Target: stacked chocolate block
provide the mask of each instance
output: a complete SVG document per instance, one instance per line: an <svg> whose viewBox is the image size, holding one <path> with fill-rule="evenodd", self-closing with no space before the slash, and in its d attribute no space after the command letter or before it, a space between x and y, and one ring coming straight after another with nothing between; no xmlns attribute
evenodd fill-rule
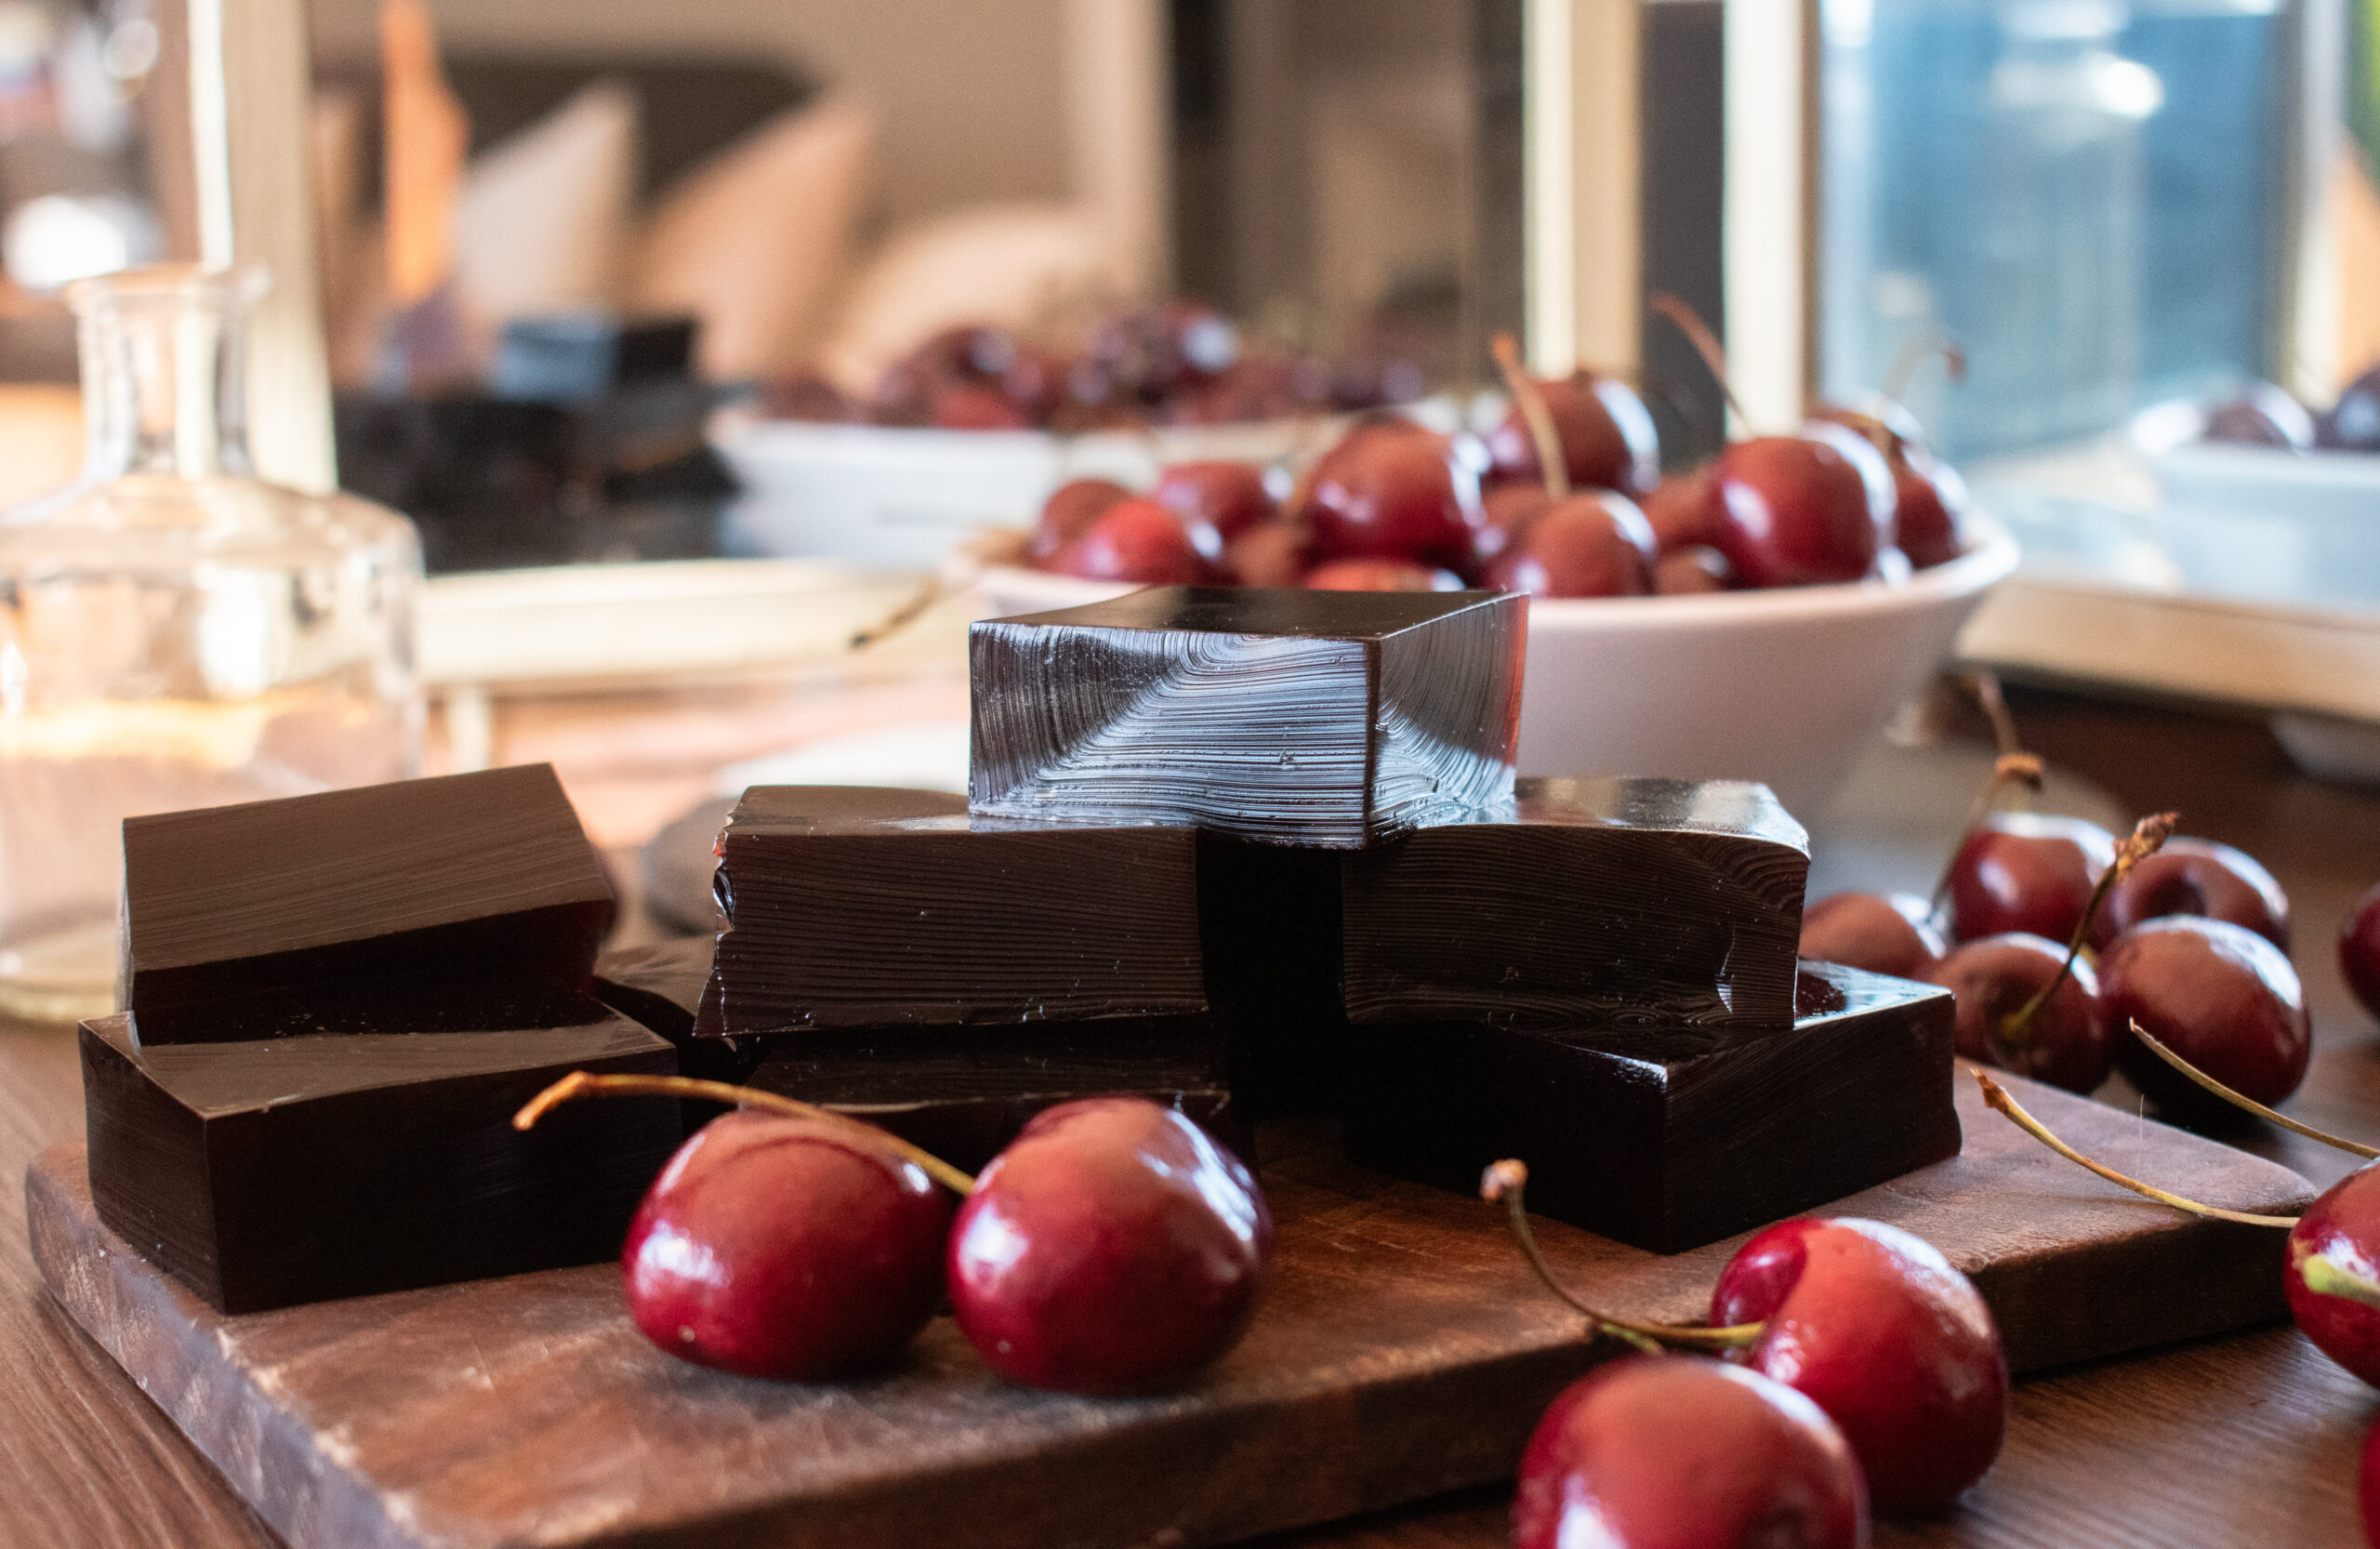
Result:
<svg viewBox="0 0 2380 1549"><path fill-rule="evenodd" d="M1807 859L1804 832L1759 786L1633 779L1514 779L1525 600L1499 595L1297 593L1171 588L1074 610L977 624L972 639L973 762L970 801L852 788L755 788L722 833L716 891L727 918L689 1041L729 1048L750 1083L865 1114L973 1166L1043 1105L1092 1092L1132 1092L1174 1104L1240 1145L1250 1117L1289 1108L1337 1108L1355 1158L1391 1172L1465 1189L1499 1156L1530 1162L1534 1207L1642 1246L1676 1251L1955 1154L1950 997L1937 990L1794 961Z"/></svg>
<svg viewBox="0 0 2380 1549"><path fill-rule="evenodd" d="M570 1104L527 1134L509 1124L527 1098L570 1071L674 1073L672 1045L590 995L593 957L616 907L610 885L550 768L539 765L126 820L123 1000L127 1011L81 1027L91 1185L103 1222L227 1313L594 1261L614 1254L642 1190L682 1137L676 1108L654 1103Z"/></svg>

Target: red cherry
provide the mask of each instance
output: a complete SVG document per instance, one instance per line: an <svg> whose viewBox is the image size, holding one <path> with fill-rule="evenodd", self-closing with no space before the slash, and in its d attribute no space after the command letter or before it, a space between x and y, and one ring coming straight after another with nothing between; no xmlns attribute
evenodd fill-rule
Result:
<svg viewBox="0 0 2380 1549"><path fill-rule="evenodd" d="M1512 1542L1515 1549L1865 1549L1870 1538L1868 1502L1858 1464L1839 1428L1815 1404L1792 1388L1753 1372L1690 1355L1625 1357L1599 1367L1560 1393L1542 1415L1521 1458L1514 1498Z"/></svg>
<svg viewBox="0 0 2380 1549"><path fill-rule="evenodd" d="M2078 818L2021 813L1995 814L1965 838L1950 864L1948 912L1953 938L1963 940L2025 932L2062 942L2069 940L2084 913L2098 878L2114 858L2114 838L2102 827Z"/></svg>
<svg viewBox="0 0 2380 1549"><path fill-rule="evenodd" d="M972 382L939 388L932 395L930 416L932 424L939 429L975 430L1023 430L1030 427L1029 417L998 387Z"/></svg>
<svg viewBox="0 0 2380 1549"><path fill-rule="evenodd" d="M1567 380L1539 380L1537 384L1554 423L1570 484L1579 489L1610 489L1633 496L1651 491L1660 477L1656 428L1639 395L1618 378L1582 371ZM1494 478L1543 483L1542 466L1526 419L1514 404L1485 440Z"/></svg>
<svg viewBox="0 0 2380 1549"><path fill-rule="evenodd" d="M1114 504L1097 517L1076 541L1063 549L1047 567L1084 578L1156 584L1197 584L1213 578L1213 569L1173 512L1147 497L1133 497Z"/></svg>
<svg viewBox="0 0 2380 1549"><path fill-rule="evenodd" d="M1715 529L1712 469L1708 466L1669 476L1642 499L1642 508L1655 534L1657 545L1663 554L1689 546L1709 544Z"/></svg>
<svg viewBox="0 0 2380 1549"><path fill-rule="evenodd" d="M2309 1260L2319 1254L2347 1274L2368 1281L2380 1280L2380 1167L2366 1166L2334 1184L2313 1202L2289 1234L2285 1287L2294 1319L2311 1341L2328 1356L2365 1383L2380 1385L2380 1310L2355 1299L2316 1290L2306 1281ZM2372 1478L2370 1452L2367 1449L2364 1476L2368 1491Z"/></svg>
<svg viewBox="0 0 2380 1549"><path fill-rule="evenodd" d="M1177 513L1186 525L1203 525L1215 535L1219 547L1228 545L1238 534L1275 516L1276 505L1266 486L1263 470L1249 463L1220 460L1171 464L1161 470L1151 497Z"/></svg>
<svg viewBox="0 0 2380 1549"><path fill-rule="evenodd" d="M1800 957L1908 978L1922 977L1948 950L1926 901L1906 893L1841 893L1824 897L1805 907L1799 946Z"/></svg>
<svg viewBox="0 0 2380 1549"><path fill-rule="evenodd" d="M1742 1355L1746 1363L1806 1395L1837 1423L1860 1463L1874 1510L1884 1516L1944 1509L1988 1469L2000 1450L2006 1423L2008 1374L1996 1325L1976 1288L1930 1244L1899 1228L1871 1221L1834 1218L1784 1222L1752 1237L1733 1257L1714 1287L1710 1317L1713 1327L1765 1322L1760 1338Z"/></svg>
<svg viewBox="0 0 2380 1549"><path fill-rule="evenodd" d="M1965 514L1969 502L1964 483L1953 469L1919 450L1911 450L1891 461L1895 497L1892 540L1916 568L1926 568L1954 560L1966 552Z"/></svg>
<svg viewBox="0 0 2380 1549"><path fill-rule="evenodd" d="M1410 426L1376 423L1357 428L1325 454L1310 470L1300 496L1293 497L1293 515L1310 532L1316 559L1362 558L1398 559L1461 571L1472 563L1476 492L1453 459L1448 439Z"/></svg>
<svg viewBox="0 0 2380 1549"><path fill-rule="evenodd" d="M2311 1032L2299 981L2286 955L2263 936L2228 921L2177 914L2144 920L2115 939L2100 957L2098 973L2102 1003L2115 1037L2116 1062L2136 1087L2160 1105L2178 1113L2229 1113L2231 1109L2173 1069L2126 1030L2133 1021L2197 1069L2260 1104L2276 1105L2295 1091L2309 1066Z"/></svg>
<svg viewBox="0 0 2380 1549"><path fill-rule="evenodd" d="M1734 443L1713 463L1710 541L1727 556L1743 584L1759 588L1855 581L1871 576L1888 542L1894 504L1892 478L1883 459L1868 443L1838 426L1816 423L1792 435L1764 437Z"/></svg>
<svg viewBox="0 0 2380 1549"><path fill-rule="evenodd" d="M1302 533L1287 522L1276 520L1263 523L1240 532L1230 543L1224 553L1224 569L1231 578L1242 586L1267 588L1293 588L1299 586L1304 570Z"/></svg>
<svg viewBox="0 0 2380 1549"><path fill-rule="evenodd" d="M1661 553L1654 567L1653 589L1658 595L1706 594L1731 589L1732 569L1725 556L1716 549L1698 543Z"/></svg>
<svg viewBox="0 0 2380 1549"><path fill-rule="evenodd" d="M1474 538L1477 552L1483 560L1491 560L1514 545L1532 522L1554 505L1553 497L1539 484L1499 483L1483 489L1481 496L1481 523Z"/></svg>
<svg viewBox="0 0 2380 1549"><path fill-rule="evenodd" d="M2038 935L2010 933L1962 944L1921 976L1954 992L1957 1052L1964 1057L2014 1071L2072 1092L2088 1093L2104 1081L2110 1068L2116 1028L2104 1009L2099 979L2087 960L2078 959L2064 981L2021 1028L2008 1026L2009 1020L2056 980L2068 947Z"/></svg>
<svg viewBox="0 0 2380 1549"><path fill-rule="evenodd" d="M948 1238L947 1281L959 1328L986 1364L1005 1377L1029 1384L1091 1395L1144 1391L1176 1384L1228 1349L1243 1331L1270 1265L1273 1226L1262 1194L1245 1167L1185 1117L1144 1100L1093 1097L1061 1105L1037 1115L980 1175Z"/></svg>
<svg viewBox="0 0 2380 1549"><path fill-rule="evenodd" d="M1131 498L1131 492L1122 485L1104 479L1078 479L1061 485L1047 498L1028 542L1029 560L1039 566L1080 537L1102 514L1117 504Z"/></svg>
<svg viewBox="0 0 2380 1549"><path fill-rule="evenodd" d="M906 1344L927 1322L942 1294L942 1255L952 1202L917 1166L873 1146L845 1125L736 1110L712 1120L681 1146L650 1187L628 1230L622 1256L627 1303L637 1327L661 1349L698 1364L753 1376L812 1381L881 1364Z"/></svg>
<svg viewBox="0 0 2380 1549"><path fill-rule="evenodd" d="M2342 972L2355 997L2375 1016L2380 1016L2380 885L2362 894L2342 926L2338 945L2338 957Z"/></svg>
<svg viewBox="0 0 2380 1549"><path fill-rule="evenodd" d="M1867 441L1889 460L1902 457L1912 452L1926 453L1926 444L1922 425L1906 406L1895 400L1879 394L1860 408L1833 404L1822 404L1811 412L1811 419L1840 425Z"/></svg>
<svg viewBox="0 0 2380 1549"><path fill-rule="evenodd" d="M1439 591L1462 589L1462 579L1449 571L1402 562L1381 559L1345 559L1321 564L1306 575L1302 585L1307 589L1358 591Z"/></svg>
<svg viewBox="0 0 2380 1549"><path fill-rule="evenodd" d="M2256 861L2230 845L2178 836L2166 841L2157 853L2136 863L2133 870L2111 887L2092 924L2091 938L2095 949L2101 949L2119 933L2148 918L2186 914L2226 920L2266 936L2285 952L2290 945L2289 903L2275 879Z"/></svg>
<svg viewBox="0 0 2380 1549"><path fill-rule="evenodd" d="M1585 598L1646 594L1651 589L1654 546L1651 529L1637 508L1624 496L1604 490L1572 496L1537 513L1514 544L1491 563L1486 574L1487 585L1544 598Z"/></svg>

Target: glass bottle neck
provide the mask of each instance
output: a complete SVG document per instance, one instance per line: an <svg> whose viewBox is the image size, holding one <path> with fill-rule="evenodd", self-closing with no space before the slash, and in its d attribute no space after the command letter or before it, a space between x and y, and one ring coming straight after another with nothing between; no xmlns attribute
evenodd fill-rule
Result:
<svg viewBox="0 0 2380 1549"><path fill-rule="evenodd" d="M134 474L196 480L251 472L245 440L244 360L245 298L239 276L186 271L177 283L161 283L156 271L91 281L76 297L86 423L86 480L96 482Z"/></svg>

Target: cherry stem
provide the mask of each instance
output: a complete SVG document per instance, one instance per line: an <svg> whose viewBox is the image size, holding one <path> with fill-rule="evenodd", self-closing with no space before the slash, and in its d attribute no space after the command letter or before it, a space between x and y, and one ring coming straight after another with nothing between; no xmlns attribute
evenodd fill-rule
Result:
<svg viewBox="0 0 2380 1549"><path fill-rule="evenodd" d="M2206 1091L2230 1104L2282 1128L2320 1143L2365 1158L2380 1158L2380 1149L2348 1140L2307 1125L2245 1096L2201 1070L2147 1031L2136 1019L2129 1021L2130 1031L2167 1065Z"/></svg>
<svg viewBox="0 0 2380 1549"><path fill-rule="evenodd" d="M1658 1353L1666 1347L1703 1350L1724 1350L1748 1346L1759 1337L1765 1326L1761 1322L1717 1328L1635 1323L1615 1318L1585 1304L1558 1283L1540 1255L1528 1223L1523 1198L1527 1175L1526 1165L1515 1158L1494 1162L1483 1172L1480 1192L1484 1201L1505 1204L1511 1233L1535 1275L1557 1298L1590 1320L1597 1333L1617 1338L1646 1353Z"/></svg>
<svg viewBox="0 0 2380 1549"><path fill-rule="evenodd" d="M2345 1267L2324 1252L2308 1252L2298 1258L2296 1267L2301 1283L2309 1291L2317 1294L2339 1297L2380 1309L2380 1285Z"/></svg>
<svg viewBox="0 0 2380 1549"><path fill-rule="evenodd" d="M1730 385L1724 348L1697 311L1676 296L1664 292L1656 292L1647 298L1647 306L1679 328L1711 371L1726 401L1739 420L1749 421Z"/></svg>
<svg viewBox="0 0 2380 1549"><path fill-rule="evenodd" d="M1965 680L1992 728L1999 753L2003 757L2021 754L2025 751L2012 713L2007 705L2003 690L1995 673L1979 669Z"/></svg>
<svg viewBox="0 0 2380 1549"><path fill-rule="evenodd" d="M1554 418L1537 382L1527 375L1521 359L1514 334L1499 332L1491 341L1491 352L1528 430L1541 467L1545 490L1550 498L1560 501L1571 493L1565 456Z"/></svg>
<svg viewBox="0 0 2380 1549"><path fill-rule="evenodd" d="M1974 1071L1988 1105L2059 1155L2118 1185L2153 1200L2203 1218L2285 1229L2296 1226L2299 1218L2249 1213L2209 1206L2158 1188L2113 1170L2080 1153L2055 1135L1982 1070Z"/></svg>
<svg viewBox="0 0 2380 1549"><path fill-rule="evenodd" d="M936 1182L963 1198L974 1190L973 1177L894 1134L844 1113L771 1092L723 1082L676 1076L599 1075L577 1070L558 1080L533 1097L512 1119L514 1128L526 1132L555 1106L576 1098L601 1096L666 1096L708 1100L766 1110L791 1117L822 1120L864 1132L872 1143L919 1167Z"/></svg>
<svg viewBox="0 0 2380 1549"><path fill-rule="evenodd" d="M2043 767L2041 758L2020 750L2000 755L1973 805L1956 843L1929 899L1929 910L1940 915L1961 854L1991 813L2002 789L2013 783L2021 783L2037 791L2042 782Z"/></svg>
<svg viewBox="0 0 2380 1549"><path fill-rule="evenodd" d="M2053 980L2015 1013L2003 1019L2000 1028L2003 1040L2020 1047L2030 1041L2031 1024L2041 1009L2071 975L2073 966L2086 941L2096 915L2112 888L2142 860L2154 854L2173 833L2178 814L2168 812L2141 818L2131 835L2117 843L2115 860L2102 872L2069 942L2066 956Z"/></svg>
<svg viewBox="0 0 2380 1549"><path fill-rule="evenodd" d="M1917 369L1928 360L1938 355L1944 362L1947 376L1953 384L1964 381L1966 373L1967 358L1962 347L1950 338L1937 335L1921 335L1906 341L1897 352L1885 378L1883 396L1896 402L1899 401Z"/></svg>

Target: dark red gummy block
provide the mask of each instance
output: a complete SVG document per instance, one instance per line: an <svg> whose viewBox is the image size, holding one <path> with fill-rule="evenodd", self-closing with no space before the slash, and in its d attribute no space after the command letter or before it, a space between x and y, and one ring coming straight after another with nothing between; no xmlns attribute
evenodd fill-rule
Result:
<svg viewBox="0 0 2380 1549"><path fill-rule="evenodd" d="M1234 1103L1223 1039L1206 1016L1142 1018L1128 1025L1106 1023L1044 1024L1008 1032L829 1034L798 1039L764 1039L768 1052L746 1079L750 1085L836 1109L881 1126L967 1171L980 1171L1038 1112L1064 1102L1096 1095L1135 1095L1183 1113L1244 1158L1254 1160L1249 1128Z"/></svg>
<svg viewBox="0 0 2380 1549"><path fill-rule="evenodd" d="M1528 1167L1530 1210L1653 1251L1678 1252L1819 1206L1958 1153L1962 1142L1952 1097L1953 1000L1941 989L1828 964L1804 964L1800 1013L1791 1026L1760 1034L1681 1027L1561 1034L1440 1023L1364 1028L1351 1069L1345 1135L1352 1159L1403 1177L1475 1194L1482 1170L1499 1158L1521 1158Z"/></svg>
<svg viewBox="0 0 2380 1549"><path fill-rule="evenodd" d="M979 623L972 627L972 748L970 802L975 813L1043 820L1180 823L1270 842L1356 849L1506 798L1513 786L1527 598L1502 593L1372 593L1175 587L1151 589L1085 607Z"/></svg>
<svg viewBox="0 0 2380 1549"><path fill-rule="evenodd" d="M616 908L612 886L549 765L538 764L127 819L124 823L126 935L121 988L140 1045L251 1039L326 1032L418 1032L553 1025L575 1014L568 1002L586 988L599 942Z"/></svg>
<svg viewBox="0 0 2380 1549"><path fill-rule="evenodd" d="M1764 786L1738 782L1599 777L1522 779L1512 803L1461 820L1424 827L1400 841L1343 858L1343 989L1347 1015L1359 1030L1368 1023L1488 1020L1503 1026L1572 1030L1657 1022L1705 1028L1778 1029L1790 1019L1808 857L1806 835Z"/></svg>
<svg viewBox="0 0 2380 1549"><path fill-rule="evenodd" d="M682 1137L678 1105L652 1100L566 1103L527 1133L512 1129L511 1117L535 1093L570 1072L671 1074L677 1066L668 1042L585 1000L574 1026L420 1035L351 1034L136 1048L122 1015L84 1023L80 1031L91 1188L100 1217L111 1228L227 1314L601 1261L616 1253L641 1194Z"/></svg>
<svg viewBox="0 0 2380 1549"><path fill-rule="evenodd" d="M761 787L747 790L723 830L716 886L727 917L699 1026L703 1035L806 1035L830 1029L993 1030L1036 1024L1203 1016L1209 1007L1202 976L1197 892L1197 833L1182 827L1024 824L943 812L944 796L843 788Z"/></svg>

